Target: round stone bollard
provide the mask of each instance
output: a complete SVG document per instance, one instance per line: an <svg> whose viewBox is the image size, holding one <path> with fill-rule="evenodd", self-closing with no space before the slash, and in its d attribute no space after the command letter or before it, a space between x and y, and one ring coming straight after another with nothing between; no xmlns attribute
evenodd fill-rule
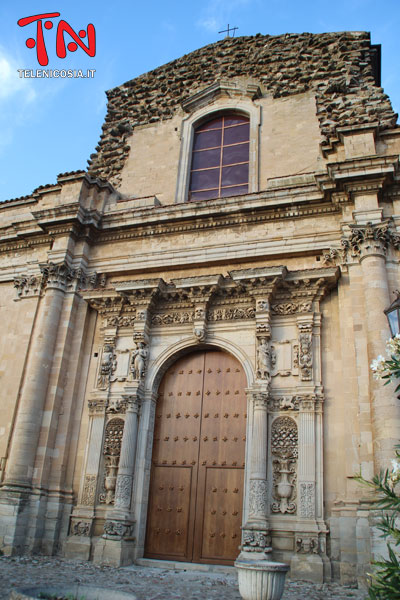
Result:
<svg viewBox="0 0 400 600"><path fill-rule="evenodd" d="M235 563L238 573L239 592L244 600L280 600L282 596L284 587L286 574L289 569L289 565L282 563L265 560L254 560L238 559Z"/></svg>
<svg viewBox="0 0 400 600"><path fill-rule="evenodd" d="M9 600L33 600L50 598L65 598L69 600L137 600L137 598L133 593L117 591L110 589L78 584L68 585L61 584L48 586L44 585L27 588L15 589L10 592Z"/></svg>

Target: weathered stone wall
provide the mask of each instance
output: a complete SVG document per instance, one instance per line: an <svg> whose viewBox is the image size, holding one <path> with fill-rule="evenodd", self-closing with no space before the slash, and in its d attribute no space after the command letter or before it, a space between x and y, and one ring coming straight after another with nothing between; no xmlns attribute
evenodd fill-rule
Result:
<svg viewBox="0 0 400 600"><path fill-rule="evenodd" d="M99 144L89 162L89 173L107 179L117 186L121 184L121 172L130 149L128 139L135 127L172 118L183 101L195 92L221 78L232 78L245 75L261 80L264 94L279 98L314 90L317 103L317 114L320 126L322 143L328 145L338 126L347 126L376 122L384 129L395 125L397 115L393 112L389 99L376 84L373 71L372 62L375 51L371 46L369 33L364 32L341 32L321 34L289 34L278 36L263 36L228 38L195 51L111 90L107 93L108 99L108 110Z"/></svg>

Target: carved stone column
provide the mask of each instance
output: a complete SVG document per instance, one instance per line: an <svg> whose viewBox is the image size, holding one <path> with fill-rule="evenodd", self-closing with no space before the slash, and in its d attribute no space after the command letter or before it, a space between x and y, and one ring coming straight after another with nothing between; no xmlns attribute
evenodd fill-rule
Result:
<svg viewBox="0 0 400 600"><path fill-rule="evenodd" d="M122 510L129 511L131 502L132 487L134 472L138 426L138 416L140 404L140 400L137 391L133 387L134 394L129 396L123 395L127 400L127 404L123 437L119 464L114 503L115 509L115 513Z"/></svg>
<svg viewBox="0 0 400 600"><path fill-rule="evenodd" d="M251 442L251 459L249 493L249 516L243 530L243 543L241 556L250 553L258 553L251 557L256 560L260 558L259 554L267 554L272 551L267 514L267 454L268 432L268 393L249 390L250 400L253 410L253 424Z"/></svg>
<svg viewBox="0 0 400 600"><path fill-rule="evenodd" d="M386 266L386 252L391 240L388 223L380 223L373 225L369 223L362 226L358 225L351 228L350 245L354 254L358 256L362 267L365 305L365 323L367 336L368 354L369 362L384 352L386 340L390 337L390 333L386 317L383 311L390 305ZM371 371L369 371L372 402L372 421L375 471L387 468L393 456L393 450L398 441L400 426L400 405L394 393L392 386L383 386L381 382L374 379Z"/></svg>

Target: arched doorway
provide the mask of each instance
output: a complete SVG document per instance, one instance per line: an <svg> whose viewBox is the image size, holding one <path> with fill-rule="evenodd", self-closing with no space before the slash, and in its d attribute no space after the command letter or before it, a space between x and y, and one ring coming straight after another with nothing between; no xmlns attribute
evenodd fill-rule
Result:
<svg viewBox="0 0 400 600"><path fill-rule="evenodd" d="M239 362L229 354L215 350L205 350L192 353L180 359L169 368L161 382L156 412L145 551L146 557L195 562L230 564L237 558L241 535L246 428L246 399L245 395L246 379L243 369Z"/></svg>

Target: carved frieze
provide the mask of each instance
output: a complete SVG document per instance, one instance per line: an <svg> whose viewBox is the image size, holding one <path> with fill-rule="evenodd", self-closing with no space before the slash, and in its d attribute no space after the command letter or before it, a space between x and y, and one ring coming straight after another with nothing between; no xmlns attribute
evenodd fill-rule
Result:
<svg viewBox="0 0 400 600"><path fill-rule="evenodd" d="M296 472L297 468L298 450L298 434L297 425L295 421L289 417L278 417L273 423L271 433L271 452L273 457L273 496L275 500L271 506L272 512L288 513L292 514L296 512L297 507L295 501L297 494L296 488L297 476Z"/></svg>
<svg viewBox="0 0 400 600"><path fill-rule="evenodd" d="M241 307L235 308L231 307L225 308L218 308L212 309L207 312L207 319L210 321L216 321L248 319L255 319L255 308L251 306L249 307Z"/></svg>
<svg viewBox="0 0 400 600"><path fill-rule="evenodd" d="M151 320L151 324L154 326L170 325L177 324L191 323L193 321L194 313L193 311L176 311L163 314L156 314L152 316Z"/></svg>
<svg viewBox="0 0 400 600"><path fill-rule="evenodd" d="M289 315L297 313L308 312L312 312L312 303L311 299L306 301L302 301L296 302L297 301L288 302L284 302L272 304L271 308L273 314L282 315Z"/></svg>

